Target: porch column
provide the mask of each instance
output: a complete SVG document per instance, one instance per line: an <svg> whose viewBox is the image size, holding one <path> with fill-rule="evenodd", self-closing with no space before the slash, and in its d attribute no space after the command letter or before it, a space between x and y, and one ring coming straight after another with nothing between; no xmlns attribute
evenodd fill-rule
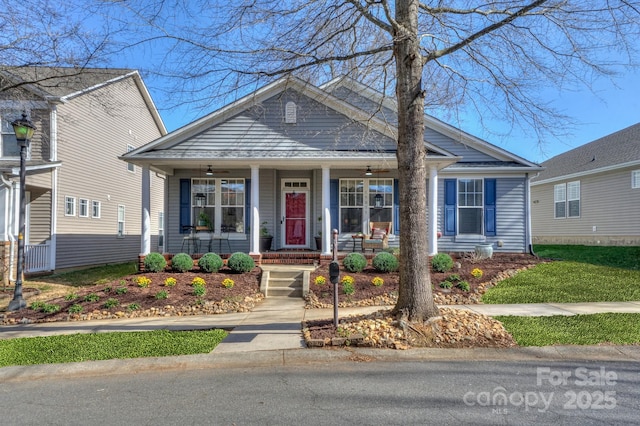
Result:
<svg viewBox="0 0 640 426"><path fill-rule="evenodd" d="M255 165L251 165L251 209L250 248L250 255L256 255L260 254L259 249L260 226L259 205L259 166Z"/></svg>
<svg viewBox="0 0 640 426"><path fill-rule="evenodd" d="M142 202L141 209L141 250L140 255L145 255L149 254L151 245L150 242L151 237L150 224L150 170L148 165L142 166L142 183L141 198Z"/></svg>
<svg viewBox="0 0 640 426"><path fill-rule="evenodd" d="M438 245L437 230L438 218L437 214L438 208L437 204L438 196L438 172L437 167L434 165L429 167L428 209L429 213L428 233L429 245L429 255L432 256L438 253Z"/></svg>
<svg viewBox="0 0 640 426"><path fill-rule="evenodd" d="M321 254L330 255L331 253L331 223L330 196L330 168L322 166L322 171L322 246Z"/></svg>

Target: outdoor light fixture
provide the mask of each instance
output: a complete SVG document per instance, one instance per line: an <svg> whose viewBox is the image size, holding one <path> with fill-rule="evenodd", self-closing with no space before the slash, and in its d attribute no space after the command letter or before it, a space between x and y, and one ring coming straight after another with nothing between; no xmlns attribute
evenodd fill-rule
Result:
<svg viewBox="0 0 640 426"><path fill-rule="evenodd" d="M27 119L26 112L22 112L22 119L17 119L11 123L13 127L20 150L20 169L19 178L20 182L19 193L19 217L17 249L18 253L18 259L14 292L14 296L7 308L8 311L16 311L25 307L27 302L23 299L22 288L22 279L24 264L24 244L26 199L25 194L26 174L25 165L28 146L31 139L36 128L31 121Z"/></svg>
<svg viewBox="0 0 640 426"><path fill-rule="evenodd" d="M370 167L371 166L367 166L367 169L365 173L366 176L370 176L372 175L372 171Z"/></svg>
<svg viewBox="0 0 640 426"><path fill-rule="evenodd" d="M206 169L206 174L207 176L211 176L213 175L213 171L210 165L209 164L207 171Z"/></svg>
<svg viewBox="0 0 640 426"><path fill-rule="evenodd" d="M203 193L196 193L195 198L195 202L197 207L204 207L206 200L206 195Z"/></svg>
<svg viewBox="0 0 640 426"><path fill-rule="evenodd" d="M375 208L382 208L383 206L383 198L382 194L379 194L379 193L375 195L374 202Z"/></svg>

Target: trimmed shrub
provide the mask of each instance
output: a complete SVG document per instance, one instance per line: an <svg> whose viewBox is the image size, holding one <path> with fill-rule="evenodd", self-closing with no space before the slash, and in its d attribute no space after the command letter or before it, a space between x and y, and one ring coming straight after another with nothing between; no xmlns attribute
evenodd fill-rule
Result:
<svg viewBox="0 0 640 426"><path fill-rule="evenodd" d="M452 269L454 264L453 260L449 254L443 253L439 253L434 255L431 261L431 265L433 270L437 272L446 272Z"/></svg>
<svg viewBox="0 0 640 426"><path fill-rule="evenodd" d="M150 252L144 259L144 265L145 271L154 272L162 272L166 268L167 264L166 260L162 254L157 252Z"/></svg>
<svg viewBox="0 0 640 426"><path fill-rule="evenodd" d="M227 266L233 271L239 273L243 273L250 272L255 267L255 263L253 259L248 254L240 252L236 252L231 255L227 261Z"/></svg>
<svg viewBox="0 0 640 426"><path fill-rule="evenodd" d="M399 263L397 257L390 253L386 252L380 252L374 257L372 261L372 265L377 271L382 272L392 272L398 270Z"/></svg>
<svg viewBox="0 0 640 426"><path fill-rule="evenodd" d="M360 253L355 253L355 252L347 255L343 260L343 265L347 271L354 273L362 272L367 265L367 261L364 255Z"/></svg>
<svg viewBox="0 0 640 426"><path fill-rule="evenodd" d="M179 253L174 255L172 259L172 270L179 272L187 272L193 269L193 264L194 266L193 260L189 254L185 253Z"/></svg>
<svg viewBox="0 0 640 426"><path fill-rule="evenodd" d="M198 261L198 265L204 272L211 273L217 272L221 269L223 265L223 261L219 255L215 253L207 253L201 257Z"/></svg>

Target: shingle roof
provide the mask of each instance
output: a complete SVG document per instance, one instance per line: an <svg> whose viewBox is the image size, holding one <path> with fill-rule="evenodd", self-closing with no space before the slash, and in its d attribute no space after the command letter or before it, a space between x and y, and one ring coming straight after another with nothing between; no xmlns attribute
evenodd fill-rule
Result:
<svg viewBox="0 0 640 426"><path fill-rule="evenodd" d="M0 67L0 86L4 86L3 79L13 82L24 82L32 85L43 92L43 95L47 95L57 97L63 97L78 92L82 91L113 79L133 72L133 70L126 69L86 68L82 69L78 68L62 67Z"/></svg>
<svg viewBox="0 0 640 426"><path fill-rule="evenodd" d="M540 181L566 175L585 172L640 160L640 122L629 127L596 140L549 159L541 164L545 169L532 181Z"/></svg>

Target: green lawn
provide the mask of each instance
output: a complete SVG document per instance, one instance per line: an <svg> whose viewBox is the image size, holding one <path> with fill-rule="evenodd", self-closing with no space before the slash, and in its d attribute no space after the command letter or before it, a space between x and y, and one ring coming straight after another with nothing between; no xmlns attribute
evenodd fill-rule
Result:
<svg viewBox="0 0 640 426"><path fill-rule="evenodd" d="M511 334L520 346L531 346L566 345L593 345L602 343L625 344L632 344L640 342L640 314L618 313L600 313L600 314L564 316L528 317L502 316L494 317L500 321Z"/></svg>
<svg viewBox="0 0 640 426"><path fill-rule="evenodd" d="M550 263L542 264L503 281L498 285L492 288L483 296L482 301L491 304L514 303L558 303L616 301L640 301L640 267L640 247L596 247L574 246L536 246L535 251L539 256L560 259Z"/></svg>
<svg viewBox="0 0 640 426"><path fill-rule="evenodd" d="M24 365L62 363L125 358L156 357L209 353L224 339L228 333L222 329L199 331L177 331L159 330L147 332L122 332L87 334L81 334L0 340L0 367L15 365Z"/></svg>

